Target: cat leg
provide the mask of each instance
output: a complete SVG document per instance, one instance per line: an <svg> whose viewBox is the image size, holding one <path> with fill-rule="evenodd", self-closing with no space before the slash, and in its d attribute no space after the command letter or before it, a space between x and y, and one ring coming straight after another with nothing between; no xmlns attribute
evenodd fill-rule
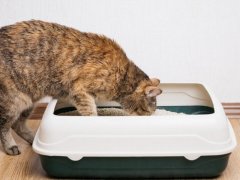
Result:
<svg viewBox="0 0 240 180"><path fill-rule="evenodd" d="M12 155L16 155L20 154L20 152L15 141L12 136L11 131L11 127L13 123L15 118L13 117L11 117L5 114L1 111L0 118L0 138L4 149L7 154ZM2 109L1 106L0 108Z"/></svg>
<svg viewBox="0 0 240 180"><path fill-rule="evenodd" d="M33 142L34 136L32 132L28 129L26 125L26 121L29 116L31 113L33 109L33 107L31 107L23 111L16 122L12 125L12 129L21 137L30 144L34 143Z"/></svg>
<svg viewBox="0 0 240 180"><path fill-rule="evenodd" d="M97 116L97 110L94 98L90 95L88 93L82 92L80 93L75 93L70 99L71 103L75 106L79 113L83 116Z"/></svg>
<svg viewBox="0 0 240 180"><path fill-rule="evenodd" d="M3 96L0 96L0 139L3 147L6 153L10 155L16 155L20 154L20 152L16 143L12 136L11 132L11 128L16 121L17 121L21 114L24 109L27 109L32 106L32 102L31 98L21 92L20 92L15 89L11 88L11 90L9 87L8 91L3 89L2 88L2 92L4 92ZM1 95L1 91L0 90L0 95ZM10 87L12 86L7 86Z"/></svg>
<svg viewBox="0 0 240 180"><path fill-rule="evenodd" d="M16 155L20 154L20 151L19 151L15 141L12 136L11 131L11 127L14 122L17 118L17 114L14 112L12 112L13 108L11 100L13 98L10 98L8 87L10 87L9 83L8 86L5 86L5 84L1 82L1 78L0 80L0 140L2 144L2 146L6 153L10 155Z"/></svg>

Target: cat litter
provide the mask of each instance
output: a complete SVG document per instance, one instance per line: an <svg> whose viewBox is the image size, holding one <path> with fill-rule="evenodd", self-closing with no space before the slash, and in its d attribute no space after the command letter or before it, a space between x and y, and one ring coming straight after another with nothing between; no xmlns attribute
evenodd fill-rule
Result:
<svg viewBox="0 0 240 180"><path fill-rule="evenodd" d="M160 84L163 92L157 99L157 104L158 108L153 116L121 116L122 111L117 103L98 103L98 111L104 111L105 115L101 116L82 116L71 114L76 112L74 108L67 105L58 106L58 100L52 100L49 104L45 112L41 123L34 140L33 147L34 151L40 155L41 163L43 168L49 176L63 178L89 178L93 179L100 178L179 178L206 178L219 176L227 166L230 155L236 145L236 141L234 133L221 104L212 92L202 84L189 83ZM107 116L105 110L116 111L118 116Z"/></svg>

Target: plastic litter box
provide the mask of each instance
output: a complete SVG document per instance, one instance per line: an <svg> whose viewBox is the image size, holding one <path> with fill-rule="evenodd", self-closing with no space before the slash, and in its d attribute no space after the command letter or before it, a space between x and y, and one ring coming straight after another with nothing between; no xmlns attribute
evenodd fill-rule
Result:
<svg viewBox="0 0 240 180"><path fill-rule="evenodd" d="M181 84L169 84L161 84L163 92L158 98L158 108L170 111L186 113L182 115L140 116L98 116L94 117L84 116L63 116L59 114L63 112L75 110L68 105L58 106L58 100L52 100L49 104L45 112L40 126L34 139L33 148L40 156L42 166L49 176L67 178L132 178L181 178L214 177L219 176L223 171L226 168L230 154L236 145L236 139L232 128L225 114L222 106L211 91L201 84L193 84L189 83ZM120 107L117 103L99 103L98 107Z"/></svg>

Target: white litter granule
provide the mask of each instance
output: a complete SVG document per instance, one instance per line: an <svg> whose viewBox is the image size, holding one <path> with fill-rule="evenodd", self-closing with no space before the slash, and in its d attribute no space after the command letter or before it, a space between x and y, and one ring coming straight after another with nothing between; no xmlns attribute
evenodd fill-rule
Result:
<svg viewBox="0 0 240 180"><path fill-rule="evenodd" d="M98 111L98 115L101 116L128 116L129 114L123 110L122 109L114 108L98 108L97 111ZM184 115L184 113L180 113L168 111L163 109L158 109L151 115L153 116L170 115ZM79 114L76 110L74 111L73 111L61 113L58 115L63 115L67 116L65 115L72 116L79 116Z"/></svg>

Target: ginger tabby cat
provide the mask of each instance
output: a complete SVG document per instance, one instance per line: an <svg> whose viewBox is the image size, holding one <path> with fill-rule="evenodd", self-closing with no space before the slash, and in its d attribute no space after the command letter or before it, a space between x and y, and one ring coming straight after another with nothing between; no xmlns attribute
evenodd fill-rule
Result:
<svg viewBox="0 0 240 180"><path fill-rule="evenodd" d="M115 101L119 102L124 110L133 115L150 115L156 110L156 96L161 93L159 86L160 81L157 79L151 79L130 60L118 44L104 36L91 33L85 33L62 25L35 20L31 20L14 24L0 28L0 137L3 147L7 154L12 155L16 155L20 154L18 147L11 134L10 130L11 128L21 137L31 144L33 141L33 134L29 131L25 125L25 121L32 111L35 103L40 99L46 96L52 96L56 98L68 99L71 104L74 105L80 114L88 116L93 116L97 115L95 100Z"/></svg>

